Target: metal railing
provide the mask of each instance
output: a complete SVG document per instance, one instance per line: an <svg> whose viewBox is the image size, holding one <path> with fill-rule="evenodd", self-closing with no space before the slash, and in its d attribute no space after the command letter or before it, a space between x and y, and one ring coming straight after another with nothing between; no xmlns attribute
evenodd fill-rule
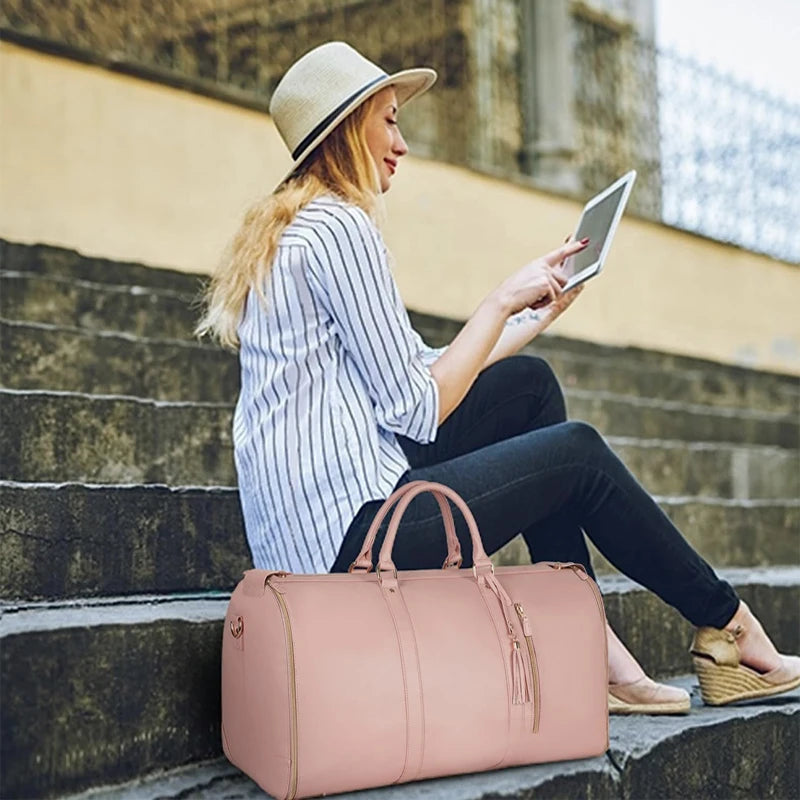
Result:
<svg viewBox="0 0 800 800"><path fill-rule="evenodd" d="M638 39L631 25L607 26L595 16L583 16L571 5L570 60L571 101L557 111L539 110L537 120L526 119L526 95L533 85L523 71L522 6L525 0L469 2L462 0L139 0L5 0L0 8L0 24L5 32L61 44L80 52L234 88L267 101L284 70L303 52L328 39L345 39L389 71L420 64L434 66L440 75L436 88L403 111L402 125L415 154L546 183L538 163L523 154L537 151L536 132L555 127L542 114L559 113L574 133L565 143L543 143L563 155L560 169L573 174L572 190L584 198L632 167L640 172L630 211L676 227L800 264L800 192L800 108Z"/></svg>

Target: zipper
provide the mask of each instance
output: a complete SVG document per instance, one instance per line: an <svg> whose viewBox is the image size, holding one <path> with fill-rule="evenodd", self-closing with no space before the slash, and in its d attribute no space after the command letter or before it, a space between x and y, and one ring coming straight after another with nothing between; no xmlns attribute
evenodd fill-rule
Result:
<svg viewBox="0 0 800 800"><path fill-rule="evenodd" d="M512 705L523 705L529 701L529 682L524 666L524 660L520 651L520 643L516 636L511 620L506 611L506 606L510 606L514 603L494 576L484 576L484 584L496 594L500 602L501 610L511 644Z"/></svg>
<svg viewBox="0 0 800 800"><path fill-rule="evenodd" d="M537 733L539 728L540 706L540 701L539 696L540 692L538 666L533 645L532 632L529 620L524 610L523 606L519 603L514 603L514 607L519 617L522 624L525 640L528 648L531 678L531 682L533 686L533 721L532 732Z"/></svg>
<svg viewBox="0 0 800 800"><path fill-rule="evenodd" d="M556 569L572 569L580 579L588 583L592 592L604 623L606 619L605 610L599 589L595 581L589 579L589 577L583 565L571 562L567 562L563 564L550 563L551 568Z"/></svg>
<svg viewBox="0 0 800 800"><path fill-rule="evenodd" d="M603 640L604 644L606 671L606 685L608 682L608 655L607 651L608 647L607 637L605 629L606 618L604 606L599 588L594 580L588 580L589 577L582 565L575 564L570 566L582 580L589 584L591 590L595 598L600 615L604 623Z"/></svg>
<svg viewBox="0 0 800 800"><path fill-rule="evenodd" d="M290 752L291 768L289 790L286 800L291 800L295 797L297 786L297 752L298 748L297 739L297 709L295 663L292 630L287 607L281 592L270 583L270 575L266 580L266 585L272 590L279 602L287 632L289 655L291 710L291 731Z"/></svg>

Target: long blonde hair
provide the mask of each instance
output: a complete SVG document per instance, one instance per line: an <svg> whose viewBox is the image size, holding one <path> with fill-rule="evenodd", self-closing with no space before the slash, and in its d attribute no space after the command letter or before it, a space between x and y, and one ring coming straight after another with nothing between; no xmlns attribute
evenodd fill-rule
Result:
<svg viewBox="0 0 800 800"><path fill-rule="evenodd" d="M315 198L326 193L333 193L360 207L379 225L385 215L381 194L378 171L367 145L365 123L376 102L374 94L344 119L311 154L299 171L272 193L259 199L246 211L241 225L226 247L200 302L207 307L194 332L199 337L209 335L226 348L237 350L239 346L238 326L250 288L254 286L260 300L266 309L267 302L264 289L281 236L300 210Z"/></svg>

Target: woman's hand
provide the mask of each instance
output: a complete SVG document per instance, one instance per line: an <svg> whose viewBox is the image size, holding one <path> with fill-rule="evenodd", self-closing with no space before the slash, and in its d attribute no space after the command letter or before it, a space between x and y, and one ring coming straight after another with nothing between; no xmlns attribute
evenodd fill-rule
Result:
<svg viewBox="0 0 800 800"><path fill-rule="evenodd" d="M556 319L574 302L577 297L584 289L587 284L581 283L576 287L566 292L562 292L557 299L547 306L540 315L540 319L545 323L545 327L550 324ZM562 269L567 256L565 256L559 263L558 267ZM572 238L570 233L565 240L565 245L569 244ZM588 239L586 243L588 246Z"/></svg>
<svg viewBox="0 0 800 800"><path fill-rule="evenodd" d="M504 281L496 291L503 302L510 316L526 308L538 309L558 302L563 295L562 288L567 283L567 277L562 268L565 259L583 250L588 244L589 240L585 239L578 242L566 242L560 247L526 265ZM557 311L556 316L564 311L575 299L576 290L569 291L560 306L554 306L552 313Z"/></svg>

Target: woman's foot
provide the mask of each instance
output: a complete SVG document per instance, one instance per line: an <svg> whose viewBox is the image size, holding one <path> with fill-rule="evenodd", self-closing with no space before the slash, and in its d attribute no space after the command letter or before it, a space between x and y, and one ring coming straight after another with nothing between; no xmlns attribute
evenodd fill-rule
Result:
<svg viewBox="0 0 800 800"><path fill-rule="evenodd" d="M800 685L800 657L780 654L746 604L740 600L740 605L730 622L722 630L706 626L697 628L690 648L700 684L703 701L710 705L722 705L736 701L770 696L792 690Z"/></svg>
<svg viewBox="0 0 800 800"><path fill-rule="evenodd" d="M782 658L760 623L743 600L739 606L731 621L723 628L734 634L739 651L741 662L759 672L767 672L782 666Z"/></svg>
<svg viewBox="0 0 800 800"><path fill-rule="evenodd" d="M677 687L657 683L650 679L607 622L606 627L608 646L609 684L608 692L609 712L621 714L666 714L687 713L690 708L690 697L686 691Z"/></svg>

